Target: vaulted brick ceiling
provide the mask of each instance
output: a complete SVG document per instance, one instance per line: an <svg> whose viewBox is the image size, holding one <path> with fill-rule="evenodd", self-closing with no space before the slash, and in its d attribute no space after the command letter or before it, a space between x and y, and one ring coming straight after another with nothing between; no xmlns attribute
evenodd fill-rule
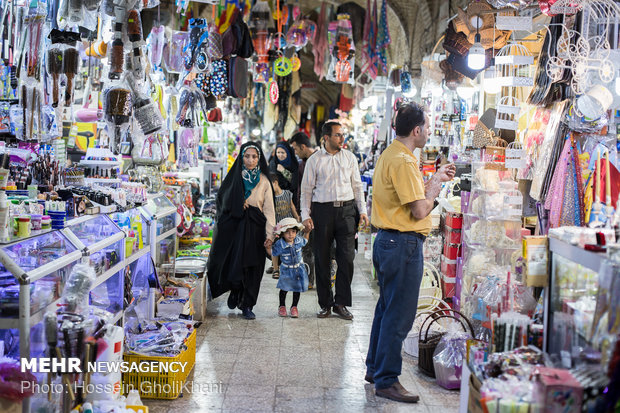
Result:
<svg viewBox="0 0 620 413"><path fill-rule="evenodd" d="M388 10L388 23L392 42L388 49L388 63L399 65L407 64L414 74L419 73L420 65L424 56L430 53L447 26L448 18L455 14L458 7L465 7L469 1L462 0L387 0ZM318 83L316 89L302 92L302 102L305 107L314 102L321 102L326 104L335 103L341 86L324 80L320 83L313 70L313 56L309 46L302 55L302 80ZM301 0L303 13L320 12L321 2L314 0ZM331 0L327 2L335 10L341 4L353 2L366 9L366 0ZM380 7L381 1L377 0Z"/></svg>

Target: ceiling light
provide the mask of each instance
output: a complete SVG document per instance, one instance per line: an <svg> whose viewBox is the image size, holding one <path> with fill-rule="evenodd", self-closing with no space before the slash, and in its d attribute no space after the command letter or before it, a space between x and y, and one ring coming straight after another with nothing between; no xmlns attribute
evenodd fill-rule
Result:
<svg viewBox="0 0 620 413"><path fill-rule="evenodd" d="M261 133L261 129L257 128L255 128L251 131L251 135L255 137L258 137Z"/></svg>
<svg viewBox="0 0 620 413"><path fill-rule="evenodd" d="M483 47L480 42L481 38L478 32L475 37L475 42L469 50L468 57L468 66L473 70L481 70L484 68L486 61L485 49Z"/></svg>
<svg viewBox="0 0 620 413"><path fill-rule="evenodd" d="M470 86L458 86L457 89L457 93L460 98L466 100L470 99L474 94L475 92L475 88Z"/></svg>

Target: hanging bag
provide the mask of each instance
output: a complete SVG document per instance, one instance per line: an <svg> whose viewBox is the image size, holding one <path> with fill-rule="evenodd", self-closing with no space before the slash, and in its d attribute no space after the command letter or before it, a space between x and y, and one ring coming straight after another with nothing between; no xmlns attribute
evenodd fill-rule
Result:
<svg viewBox="0 0 620 413"><path fill-rule="evenodd" d="M229 95L236 98L246 98L248 89L248 63L246 59L241 57L232 57L229 61L229 69L228 73L229 77Z"/></svg>
<svg viewBox="0 0 620 413"><path fill-rule="evenodd" d="M228 63L224 60L217 60L212 62L212 72L211 76L209 80L209 89L213 95L217 98L221 98L225 96L227 92L228 86Z"/></svg>

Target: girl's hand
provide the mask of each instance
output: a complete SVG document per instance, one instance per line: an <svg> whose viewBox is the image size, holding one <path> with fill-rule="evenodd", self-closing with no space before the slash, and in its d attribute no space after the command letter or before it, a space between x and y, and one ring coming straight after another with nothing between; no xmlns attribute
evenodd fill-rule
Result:
<svg viewBox="0 0 620 413"><path fill-rule="evenodd" d="M271 248L273 244L273 240L269 239L267 239L264 244L264 247L268 249L269 250L271 250Z"/></svg>
<svg viewBox="0 0 620 413"><path fill-rule="evenodd" d="M278 164L277 167L277 171L281 172L281 173L286 169L280 164Z"/></svg>
<svg viewBox="0 0 620 413"><path fill-rule="evenodd" d="M249 204L247 200L245 200L243 208L244 208L244 210L248 209L250 205Z"/></svg>

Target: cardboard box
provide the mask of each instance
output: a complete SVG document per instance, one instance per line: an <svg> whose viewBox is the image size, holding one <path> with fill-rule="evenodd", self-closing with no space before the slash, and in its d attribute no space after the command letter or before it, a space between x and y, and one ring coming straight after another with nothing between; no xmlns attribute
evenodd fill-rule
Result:
<svg viewBox="0 0 620 413"><path fill-rule="evenodd" d="M538 369L540 381L542 400L544 399L545 413L580 413L583 400L583 386L577 381L569 370L542 367Z"/></svg>
<svg viewBox="0 0 620 413"><path fill-rule="evenodd" d="M548 250L548 238L545 236L525 236L522 241L523 249L522 253L525 261L525 282L528 287L546 287L549 281Z"/></svg>
<svg viewBox="0 0 620 413"><path fill-rule="evenodd" d="M481 400L481 392L480 394L481 383L474 374L470 374L469 391L468 413L484 413L480 400Z"/></svg>

